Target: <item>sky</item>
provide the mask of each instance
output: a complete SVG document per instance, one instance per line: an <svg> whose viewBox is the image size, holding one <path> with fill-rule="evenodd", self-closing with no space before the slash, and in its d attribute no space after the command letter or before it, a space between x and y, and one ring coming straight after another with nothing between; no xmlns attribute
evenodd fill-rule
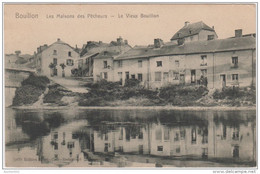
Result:
<svg viewBox="0 0 260 174"><path fill-rule="evenodd" d="M45 44L51 45L58 38L74 47L76 45L80 48L88 41L101 41L109 43L120 36L128 41L131 46L140 45L147 45L152 44L155 38L160 38L165 42L169 42L171 38L179 29L183 27L186 20L192 23L202 21L209 26L214 27L219 39L230 37L234 36L234 29L243 29L243 34L256 33L256 8L254 4L245 4L241 5L235 4L213 4L200 4L186 5L182 4L132 5L117 5L107 4L103 5L77 4L44 4L46 5L34 4L21 5L13 4L4 4L4 48L5 54L14 53L15 50L21 50L22 54L33 54L36 50L38 46ZM153 14L154 18L140 18L140 14ZM74 18L61 18L56 16L59 15L74 15ZM107 18L88 18L88 16L93 15L107 16ZM127 18L128 14L139 16L136 18ZM29 18L21 18L21 16L29 16ZM86 18L78 18L78 15L83 16ZM55 18L50 18L52 16Z"/></svg>

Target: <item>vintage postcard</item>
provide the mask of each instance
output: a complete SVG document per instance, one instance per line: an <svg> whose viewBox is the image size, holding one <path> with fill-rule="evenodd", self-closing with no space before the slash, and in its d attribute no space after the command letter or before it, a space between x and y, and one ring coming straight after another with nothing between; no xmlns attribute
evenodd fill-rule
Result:
<svg viewBox="0 0 260 174"><path fill-rule="evenodd" d="M239 4L162 4L158 3L132 4L55 3L3 3L3 39L4 53L3 57L4 79L4 143L3 165L5 169L38 168L117 168L121 167L132 168L158 168L185 169L202 167L207 169L226 168L242 169L247 168L255 172L257 164L256 81L256 15L257 3Z"/></svg>

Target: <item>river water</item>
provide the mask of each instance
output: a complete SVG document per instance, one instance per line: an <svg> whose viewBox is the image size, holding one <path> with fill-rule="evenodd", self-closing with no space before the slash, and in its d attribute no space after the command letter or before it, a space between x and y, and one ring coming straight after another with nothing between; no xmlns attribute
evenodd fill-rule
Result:
<svg viewBox="0 0 260 174"><path fill-rule="evenodd" d="M256 165L256 111L190 111L186 110L180 111L171 110L143 109L134 110L92 109L34 110L27 110L6 108L5 113L5 163L6 167L239 167L252 167Z"/></svg>

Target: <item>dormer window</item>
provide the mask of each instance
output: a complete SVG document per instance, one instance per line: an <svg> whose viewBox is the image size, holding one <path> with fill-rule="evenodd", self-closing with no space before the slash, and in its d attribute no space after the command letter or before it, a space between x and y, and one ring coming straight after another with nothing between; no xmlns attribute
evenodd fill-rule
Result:
<svg viewBox="0 0 260 174"><path fill-rule="evenodd" d="M214 40L214 35L208 35L208 40Z"/></svg>
<svg viewBox="0 0 260 174"><path fill-rule="evenodd" d="M193 33L191 32L193 31L189 30L189 34Z"/></svg>

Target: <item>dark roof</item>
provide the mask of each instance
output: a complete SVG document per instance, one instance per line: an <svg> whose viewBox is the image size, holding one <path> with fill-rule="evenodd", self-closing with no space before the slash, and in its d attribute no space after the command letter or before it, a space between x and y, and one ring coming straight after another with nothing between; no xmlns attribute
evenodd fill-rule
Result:
<svg viewBox="0 0 260 174"><path fill-rule="evenodd" d="M113 57L120 54L119 52L109 51L103 51L101 52L93 58L96 59L109 58L113 58Z"/></svg>
<svg viewBox="0 0 260 174"><path fill-rule="evenodd" d="M188 42L183 45L179 45L172 43L168 43L162 47L158 49L151 48L147 47L135 47L127 52L116 57L115 56L115 60L129 59L140 58L144 58L160 56L174 55L195 54L205 53L216 52L231 51L236 50L255 49L256 47L256 41L254 37L250 36L246 37L241 37L222 39L213 40L205 41L198 41Z"/></svg>
<svg viewBox="0 0 260 174"><path fill-rule="evenodd" d="M201 30L204 30L215 31L215 30L204 23L205 22L199 21L201 22L197 22L195 23L189 24L186 26L185 26L182 28L176 33L174 35L171 39L171 40L175 40L177 39L186 37L198 34Z"/></svg>

